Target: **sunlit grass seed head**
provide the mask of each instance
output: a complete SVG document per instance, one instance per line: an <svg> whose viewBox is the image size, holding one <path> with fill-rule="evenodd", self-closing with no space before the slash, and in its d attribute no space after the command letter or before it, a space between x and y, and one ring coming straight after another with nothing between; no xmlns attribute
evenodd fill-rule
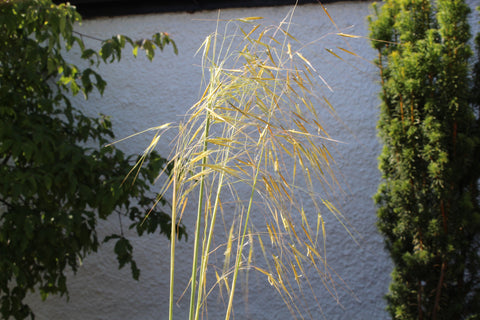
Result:
<svg viewBox="0 0 480 320"><path fill-rule="evenodd" d="M292 314L303 318L299 300L304 294L315 295L309 276L313 269L328 291L335 297L339 280L328 266L325 253L326 236L323 215L329 212L344 220L329 197L337 184L334 160L328 150L336 141L328 135L318 116L320 108L332 113L332 106L321 92L329 87L301 51L303 47L290 32L291 14L277 26L262 26L261 18L255 17L227 21L221 33L219 21L216 32L207 37L199 51L202 55L203 93L198 102L190 108L183 122L178 125L179 130L172 157L173 173L162 192L172 191L172 218L174 222L182 218L189 199L197 199L198 203L191 276L190 319L205 315L207 297L213 289L218 289L225 298L227 320L231 315L238 274L244 271L248 282L248 272L252 270L265 277L287 304ZM170 314L172 318L175 249L175 228L172 228ZM307 207L315 210L305 211ZM213 282L213 287L206 287Z"/></svg>

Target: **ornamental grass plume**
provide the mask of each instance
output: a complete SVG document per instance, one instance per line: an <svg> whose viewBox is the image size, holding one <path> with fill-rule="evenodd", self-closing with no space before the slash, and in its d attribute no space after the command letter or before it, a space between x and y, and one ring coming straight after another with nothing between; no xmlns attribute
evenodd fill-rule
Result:
<svg viewBox="0 0 480 320"><path fill-rule="evenodd" d="M182 220L189 199L197 199L197 209L190 286L190 320L207 317L206 297L216 288L225 296L225 319L232 317L233 301L240 273L245 273L246 281L250 270L265 276L287 305L294 318L305 318L309 312L303 310L299 302L302 296L315 294L307 271L315 270L327 290L335 297L339 279L328 265L325 256L325 225L323 215L327 212L335 215L342 224L346 221L330 199L338 183L335 177L335 163L327 147L337 142L327 133L320 121L317 108L322 106L334 115L334 110L322 91L328 85L302 53L302 46L289 31L294 10L277 26L262 26L260 16L227 21L222 34L217 23L217 31L206 38L201 48L204 91L198 102L191 107L183 122L178 125L179 130L171 160L173 172L161 192L162 196L168 192L172 193L172 221ZM173 319L176 230L172 228L171 241L170 306L169 319ZM254 260L254 248L258 250L264 262ZM219 265L213 255L223 251L223 259ZM152 150L158 141L159 134L146 150ZM307 201L316 211L307 211L304 205ZM221 227L226 231L224 240L217 231ZM263 226L256 223L263 220Z"/></svg>

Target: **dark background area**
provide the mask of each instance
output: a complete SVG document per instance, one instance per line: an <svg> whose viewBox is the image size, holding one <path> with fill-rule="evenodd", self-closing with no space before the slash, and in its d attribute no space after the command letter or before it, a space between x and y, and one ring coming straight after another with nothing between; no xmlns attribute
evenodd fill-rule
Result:
<svg viewBox="0 0 480 320"><path fill-rule="evenodd" d="M177 0L173 1L159 0L71 0L70 3L76 6L78 11L85 18L89 18L103 16L112 16L153 13L172 12L188 12L192 13L204 10L212 10L228 8L251 7L259 7L289 5L293 5L297 2L294 0L232 0L227 1L215 0ZM319 3L319 0L299 0L297 4ZM322 3L326 3L346 0L323 0ZM56 4L67 1L54 0Z"/></svg>

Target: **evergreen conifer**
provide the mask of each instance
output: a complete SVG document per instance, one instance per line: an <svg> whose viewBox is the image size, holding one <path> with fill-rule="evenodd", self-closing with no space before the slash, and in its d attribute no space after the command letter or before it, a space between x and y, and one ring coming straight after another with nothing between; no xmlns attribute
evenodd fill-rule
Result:
<svg viewBox="0 0 480 320"><path fill-rule="evenodd" d="M472 84L470 66L472 51L469 46L470 30L467 18L470 11L464 0L387 0L381 8L374 6L377 17L370 20L372 44L378 51L378 64L381 81L381 111L378 124L379 134L384 145L379 161L383 179L375 199L378 206L378 225L394 264L387 308L393 319L472 319L480 316L479 253L480 217L478 190L480 169L476 155L479 147L478 115L470 98Z"/></svg>

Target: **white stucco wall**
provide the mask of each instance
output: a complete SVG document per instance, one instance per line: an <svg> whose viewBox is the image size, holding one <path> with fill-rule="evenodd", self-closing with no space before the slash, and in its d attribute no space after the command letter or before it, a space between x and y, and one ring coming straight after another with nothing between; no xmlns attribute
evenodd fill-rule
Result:
<svg viewBox="0 0 480 320"><path fill-rule="evenodd" d="M380 150L375 129L379 104L377 93L379 89L375 67L369 62L375 58L375 53L366 39L347 39L351 50L360 55L364 60L335 51L345 59L344 64L327 52L326 48L346 47L345 39L334 35L335 29L319 5L305 5L297 8L294 16L292 33L304 44L324 36L304 53L333 89L333 93L326 92L344 124L333 122L326 123L331 136L346 143L337 145L337 160L345 193L340 199L341 209L356 231L357 245L335 219L327 219L327 247L329 265L341 276L352 292L339 291L340 304L326 293L320 281L314 283L322 308L321 312L308 296L306 301L312 305L309 311L314 319L322 319L322 313L326 319L387 319L383 297L387 291L390 278L391 265L375 226L376 215L372 199L380 179L376 160ZM93 97L86 105L87 112L94 114L103 113L112 116L116 137L122 137L165 122L179 121L182 115L199 97L201 73L199 66L200 58L194 55L206 36L215 30L217 16L216 12L162 14L98 19L85 21L78 31L102 39L118 33L135 38L145 37L159 31L169 32L178 44L179 54L175 56L170 48L157 55L152 64L144 57L135 59L125 56L120 63L101 68L109 85L103 98ZM37 319L166 319L168 311L168 294L169 242L164 236L133 238L137 263L141 270L141 278L138 282L131 279L129 268L119 271L111 246L105 246L96 254L88 257L76 276L69 277L70 299L68 304L64 298L50 297L44 304L31 297ZM240 302L235 308L235 319L290 319L291 315L274 290L261 275L252 275L247 309ZM370 11L370 2L343 2L326 5L341 32L368 36L366 18ZM176 269L176 299L180 298L188 282L194 227L186 218L190 241L178 243ZM222 10L220 17L224 19L251 16L265 16L265 24L277 23L292 9L288 7L241 9ZM145 135L118 145L130 153L142 151L152 137ZM214 300L208 307L210 319L221 319L222 302ZM186 296L178 304L175 319L186 319L188 303ZM110 223L103 223L104 230L119 230L116 218ZM168 136L159 149L161 154L168 155Z"/></svg>

